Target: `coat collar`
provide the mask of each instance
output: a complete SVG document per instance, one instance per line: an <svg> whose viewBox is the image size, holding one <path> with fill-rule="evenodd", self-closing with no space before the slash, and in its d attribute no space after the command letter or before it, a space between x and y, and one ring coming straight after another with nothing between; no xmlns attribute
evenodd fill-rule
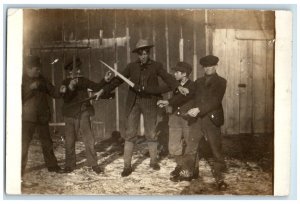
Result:
<svg viewBox="0 0 300 204"><path fill-rule="evenodd" d="M150 65L154 62L152 61L154 60L150 59L146 62L147 63L143 65ZM136 62L138 64L141 66L141 63L140 59L137 59Z"/></svg>

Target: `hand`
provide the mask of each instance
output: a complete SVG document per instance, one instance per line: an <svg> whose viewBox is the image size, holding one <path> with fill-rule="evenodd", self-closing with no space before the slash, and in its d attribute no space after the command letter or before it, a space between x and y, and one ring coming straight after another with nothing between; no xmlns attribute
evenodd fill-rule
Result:
<svg viewBox="0 0 300 204"><path fill-rule="evenodd" d="M110 82L113 77L113 75L111 71L109 71L105 73L104 79L106 82Z"/></svg>
<svg viewBox="0 0 300 204"><path fill-rule="evenodd" d="M64 85L61 85L60 88L60 93L64 94L65 92L66 94L67 89L68 88Z"/></svg>
<svg viewBox="0 0 300 204"><path fill-rule="evenodd" d="M33 90L38 89L39 85L40 85L39 81L36 81L30 84L30 89Z"/></svg>
<svg viewBox="0 0 300 204"><path fill-rule="evenodd" d="M135 84L133 88L136 92L141 93L143 90L144 92L144 87L138 84Z"/></svg>
<svg viewBox="0 0 300 204"><path fill-rule="evenodd" d="M192 117L196 117L200 112L199 108L194 108L190 109L187 113L188 115Z"/></svg>
<svg viewBox="0 0 300 204"><path fill-rule="evenodd" d="M157 105L161 108L165 107L165 106L169 105L169 101L167 100L159 100L157 103Z"/></svg>
<svg viewBox="0 0 300 204"><path fill-rule="evenodd" d="M187 96L185 95L189 94L189 89L185 88L181 86L178 86L178 90L181 94Z"/></svg>
<svg viewBox="0 0 300 204"><path fill-rule="evenodd" d="M78 78L74 78L76 79L72 79L70 82L68 88L69 86L69 89L73 91L73 89L74 91L78 83Z"/></svg>
<svg viewBox="0 0 300 204"><path fill-rule="evenodd" d="M96 96L95 100L99 100L104 91L102 88L101 90L95 93L94 96Z"/></svg>

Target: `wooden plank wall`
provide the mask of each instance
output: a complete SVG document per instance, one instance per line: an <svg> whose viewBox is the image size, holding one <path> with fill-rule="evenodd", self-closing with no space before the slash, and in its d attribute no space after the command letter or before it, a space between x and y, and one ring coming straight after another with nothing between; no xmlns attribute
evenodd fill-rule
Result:
<svg viewBox="0 0 300 204"><path fill-rule="evenodd" d="M76 46L83 46L83 44L91 47L86 49L31 49L31 54L37 54L41 56L43 62L42 73L51 81L58 86L66 75L63 68L65 64L72 60L75 56L79 56L83 63L83 75L94 81L98 81L102 79L107 69L97 61L100 58L108 64L115 67L119 70L123 70L128 62L136 60L136 56L131 52L140 38L147 39L155 45L152 51L152 58L162 63L165 69L169 71L180 60L179 55L179 41L182 36L183 42L183 59L195 67L195 71L198 71L198 56L205 56L204 19L202 15L205 11L199 11L157 10L79 10L69 9L65 10L55 9L45 9L35 10L29 9L24 11L24 33L24 54L28 54L30 48L40 48L52 46L56 46L63 43ZM93 120L103 122L106 130L106 136L110 136L111 132L119 128L121 132L124 132L125 126L125 105L128 86L125 83L116 90L118 92L119 122L116 122L117 115L116 110L116 99L93 102L96 110L96 114ZM63 122L60 108L63 101L57 99L54 104L50 98L51 109L56 111L52 120L56 122ZM124 38L128 43L123 44L115 43L108 45L111 42L115 42L117 38ZM52 60L57 58L61 59L53 67L49 64ZM191 77L197 77L197 73L193 73ZM196 39L197 43L193 43Z"/></svg>
<svg viewBox="0 0 300 204"><path fill-rule="evenodd" d="M209 43L209 51L213 50L221 59L219 73L228 79L228 89L226 93L224 102L226 118L222 131L226 133L233 133L270 130L274 127L266 118L273 118L273 94L269 90L273 90L273 44L253 41L249 40L237 42L234 37L235 33L233 29L254 30L275 28L271 26L275 18L272 12L229 11L221 10L209 10L207 21L205 23L205 10L125 10L91 9L87 10L63 9L25 9L24 14L24 55L29 54L29 48L43 48L47 46L71 45L81 47L81 49L31 49L31 53L41 56L43 63L42 73L51 81L59 85L66 75L63 68L65 64L78 55L83 61L83 74L95 82L102 79L107 69L98 62L99 58L119 70L123 70L127 63L137 58L131 52L139 38L146 38L156 46L152 50L152 58L162 63L168 72L181 59L191 64L194 69L191 78L196 79L204 74L198 63L199 58L206 55L206 43ZM124 84L117 89L118 95L118 100L103 100L94 102L96 113L93 120L103 123L101 129L105 127L107 136L117 129L124 133L125 123L125 105L128 86ZM59 122L63 121L60 109L62 101L58 100L54 102L50 99L51 107L56 110L53 121ZM214 41L212 36L208 36L209 42L206 42L205 25L209 28L209 35L216 29L222 29L214 33ZM247 88L242 96L238 93L242 90L237 87L237 83L247 83ZM249 89L249 87L260 86L266 81L265 90ZM61 59L54 65L50 65L50 61L57 58ZM253 107L251 100L259 100ZM259 78L258 85L251 79ZM250 68L259 72L249 72ZM244 71L236 73L236 69ZM242 61L232 60L238 58ZM262 96L254 94L259 92ZM262 49L267 50L264 54ZM261 64L265 64L262 69ZM241 111L236 111L237 107ZM265 56L262 60L261 55ZM240 74L244 72L248 74Z"/></svg>
<svg viewBox="0 0 300 204"><path fill-rule="evenodd" d="M247 39L236 39L237 30L233 29L215 29L213 35L213 54L217 55L220 59L220 60L217 72L222 76L227 79L227 88L223 102L225 114L225 123L223 127L223 132L226 134L253 133L273 133L274 105L274 75L273 56L274 52L272 40L266 39L262 39L258 40L254 37L255 40Z"/></svg>

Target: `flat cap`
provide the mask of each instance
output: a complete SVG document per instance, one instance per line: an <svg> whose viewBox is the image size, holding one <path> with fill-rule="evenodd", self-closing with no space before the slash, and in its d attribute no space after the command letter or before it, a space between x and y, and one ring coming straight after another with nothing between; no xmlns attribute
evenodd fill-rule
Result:
<svg viewBox="0 0 300 204"><path fill-rule="evenodd" d="M203 67L208 67L217 65L219 61L219 58L213 55L207 55L209 56L202 57L199 62Z"/></svg>
<svg viewBox="0 0 300 204"><path fill-rule="evenodd" d="M181 61L177 63L175 67L172 68L172 70L176 71L185 72L188 76L192 71L192 66L189 64L185 62Z"/></svg>

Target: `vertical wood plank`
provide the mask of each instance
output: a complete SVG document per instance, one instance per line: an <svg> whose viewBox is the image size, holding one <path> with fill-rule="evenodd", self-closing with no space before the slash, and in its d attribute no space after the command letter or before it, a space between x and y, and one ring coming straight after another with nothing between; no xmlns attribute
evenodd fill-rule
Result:
<svg viewBox="0 0 300 204"><path fill-rule="evenodd" d="M252 99L251 101L252 95L252 41L248 40L242 40L244 41L239 41L240 63L240 84L245 84L246 87L240 87L239 89L240 97L239 101L240 105L239 110L240 115L239 120L240 124L240 128L239 132L242 133L251 133L252 131Z"/></svg>
<svg viewBox="0 0 300 204"><path fill-rule="evenodd" d="M213 55L219 57L219 61L218 66L217 73L221 76L228 80L227 71L227 66L226 59L227 61L226 42L226 30L224 29L217 29L219 30L214 30L213 35L213 43L212 41L213 47ZM222 132L226 133L227 134L229 117L227 104L229 93L228 88L227 88L222 102L224 110L224 124L222 127Z"/></svg>
<svg viewBox="0 0 300 204"><path fill-rule="evenodd" d="M265 83L266 79L266 45L265 41L254 41L253 44L253 110L254 132L257 133L264 133L265 131L265 113L266 93L266 87Z"/></svg>
<svg viewBox="0 0 300 204"><path fill-rule="evenodd" d="M179 11L175 10L171 10L169 11L168 12L168 17L167 15L168 20L169 38L169 46L170 62L170 66L171 68L174 67L179 60L179 48L180 30L179 17Z"/></svg>
<svg viewBox="0 0 300 204"><path fill-rule="evenodd" d="M128 86L124 83L118 88L119 94L119 118L120 132L125 135L125 126L126 122L125 107L128 90ZM118 10L116 13L116 26L115 31L117 39L118 38L127 36L126 35L126 10ZM116 50L117 54L117 60L118 70L123 70L127 64L127 47L125 43L125 46L117 46Z"/></svg>
<svg viewBox="0 0 300 204"><path fill-rule="evenodd" d="M181 20L180 20L182 28L184 43L184 52L183 50L184 57L184 61L190 64L191 65L193 65L194 44L193 42L194 38L193 33L194 24L193 26L193 11L189 10L183 10L180 12L181 16L180 15ZM190 77L193 79L194 73L192 73Z"/></svg>
<svg viewBox="0 0 300 204"><path fill-rule="evenodd" d="M155 16L153 16L154 24L156 28L156 35L158 36L154 45L156 48L156 61L157 61L163 64L163 66L166 70L166 51L165 32L165 11L163 10L156 10L155 12Z"/></svg>
<svg viewBox="0 0 300 204"><path fill-rule="evenodd" d="M198 78L203 76L204 74L204 70L199 63L199 59L205 56L206 55L205 46L206 48L205 33L205 11L203 10L195 10L194 27L196 34L196 44L197 62L197 76ZM213 39L212 40L213 42Z"/></svg>
<svg viewBox="0 0 300 204"><path fill-rule="evenodd" d="M266 116L265 120L266 122L266 132L271 133L275 132L274 131L274 45L272 41L268 41L266 47L266 72L267 76L266 85Z"/></svg>
<svg viewBox="0 0 300 204"><path fill-rule="evenodd" d="M227 111L229 117L228 118L228 133L231 134L238 134L239 132L239 95L238 91L239 75L239 61L238 42L235 38L235 30L231 29L227 29L227 38L226 49L227 57L226 61L227 65L227 90L228 94L227 105L228 106Z"/></svg>

